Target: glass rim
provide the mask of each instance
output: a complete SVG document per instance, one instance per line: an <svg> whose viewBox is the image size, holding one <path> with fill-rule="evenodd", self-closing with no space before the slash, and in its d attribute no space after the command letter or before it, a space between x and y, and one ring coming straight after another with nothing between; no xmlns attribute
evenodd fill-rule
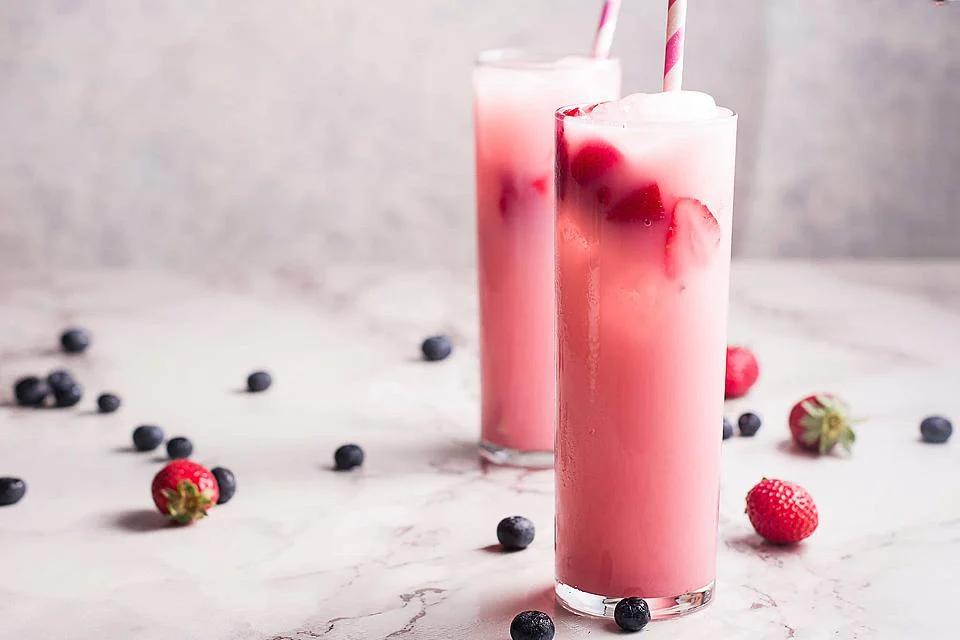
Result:
<svg viewBox="0 0 960 640"><path fill-rule="evenodd" d="M636 121L632 122L621 120L594 120L588 116L600 103L583 103L564 106L555 111L555 120L562 122L568 119L580 120L592 126L600 128L627 129L639 129L655 127L659 128L688 127L692 125L718 126L738 119L738 113L727 107L716 107L720 112L717 116L709 119L666 121Z"/></svg>
<svg viewBox="0 0 960 640"><path fill-rule="evenodd" d="M561 53L548 50L527 49L514 47L507 47L482 50L475 59L475 66L520 71L574 71L610 67L619 67L620 63L619 58L593 58L587 55L569 52ZM571 57L580 58L589 63L581 65L559 65L559 60Z"/></svg>

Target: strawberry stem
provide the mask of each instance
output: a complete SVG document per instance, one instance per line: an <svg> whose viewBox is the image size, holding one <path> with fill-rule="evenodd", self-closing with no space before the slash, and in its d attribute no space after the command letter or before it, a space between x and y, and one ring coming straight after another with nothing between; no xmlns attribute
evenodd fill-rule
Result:
<svg viewBox="0 0 960 640"><path fill-rule="evenodd" d="M164 489L162 493L167 501L168 517L180 524L189 524L206 516L208 510L213 504L211 498L205 493L200 491L196 484L189 480L184 479L179 482L175 491L171 489Z"/></svg>
<svg viewBox="0 0 960 640"><path fill-rule="evenodd" d="M801 404L806 414L799 422L804 429L802 436L803 441L809 445L816 445L820 454L827 454L839 443L846 451L850 452L855 441L855 434L851 427L852 421L847 418L848 410L846 404L837 398L823 394L815 396L816 404L806 401Z"/></svg>

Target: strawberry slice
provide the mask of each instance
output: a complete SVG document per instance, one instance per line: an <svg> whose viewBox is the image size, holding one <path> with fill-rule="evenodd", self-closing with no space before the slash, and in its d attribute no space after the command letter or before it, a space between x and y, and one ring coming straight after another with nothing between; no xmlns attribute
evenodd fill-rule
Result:
<svg viewBox="0 0 960 640"><path fill-rule="evenodd" d="M498 201L498 209L503 217L510 217L530 207L534 197L541 198L548 195L549 176L542 176L532 179L521 178L510 172L506 172L501 176L500 195Z"/></svg>
<svg viewBox="0 0 960 640"><path fill-rule="evenodd" d="M555 170L555 181L557 198L562 200L566 194L567 175L569 171L569 151L567 142L564 133L564 125L562 120L558 120L556 124L556 147Z"/></svg>
<svg viewBox="0 0 960 640"><path fill-rule="evenodd" d="M651 183L632 190L609 209L606 215L607 219L612 222L631 223L641 223L647 227L659 226L665 221L666 215L659 188L656 183Z"/></svg>
<svg viewBox="0 0 960 640"><path fill-rule="evenodd" d="M548 177L544 176L535 179L531 181L531 185L534 191L540 195L546 195L548 190Z"/></svg>
<svg viewBox="0 0 960 640"><path fill-rule="evenodd" d="M704 267L711 261L719 246L721 238L721 230L716 218L702 202L691 198L680 198L674 209L672 222L667 233L665 252L665 265L667 275L672 278L678 278L695 269Z"/></svg>
<svg viewBox="0 0 960 640"><path fill-rule="evenodd" d="M516 177L512 174L506 173L501 178L500 194L498 202L498 209L502 216L506 216L512 211L513 207L519 196Z"/></svg>
<svg viewBox="0 0 960 640"><path fill-rule="evenodd" d="M623 160L621 153L611 145L603 141L594 140L586 143L572 157L570 164L570 174L576 183L582 186L586 186L596 182Z"/></svg>

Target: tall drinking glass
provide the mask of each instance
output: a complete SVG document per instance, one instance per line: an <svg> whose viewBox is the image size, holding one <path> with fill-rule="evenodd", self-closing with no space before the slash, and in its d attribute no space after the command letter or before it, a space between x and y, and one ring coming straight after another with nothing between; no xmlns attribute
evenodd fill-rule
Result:
<svg viewBox="0 0 960 640"><path fill-rule="evenodd" d="M482 53L474 72L479 300L480 305L482 416L481 455L496 463L538 467L552 465L556 411L554 241L554 155L555 147L554 114L558 107L576 102L612 100L620 95L620 68L617 60L534 55L523 51L501 50Z"/></svg>
<svg viewBox="0 0 960 640"><path fill-rule="evenodd" d="M609 617L620 597L645 597L655 617L668 617L697 609L712 599L716 569L720 455L737 116L701 93L689 97L701 106L697 119L685 120L657 93L646 107L624 104L565 108L557 112L557 168L558 424L556 447L556 589L559 600L574 612Z"/></svg>

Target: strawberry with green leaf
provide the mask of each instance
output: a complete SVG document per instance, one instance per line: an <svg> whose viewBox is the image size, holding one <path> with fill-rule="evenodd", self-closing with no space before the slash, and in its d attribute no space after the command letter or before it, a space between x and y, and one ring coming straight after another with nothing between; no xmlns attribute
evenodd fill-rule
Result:
<svg viewBox="0 0 960 640"><path fill-rule="evenodd" d="M823 454L831 452L838 443L849 453L855 441L855 433L851 426L861 421L850 418L848 404L830 393L820 393L808 396L796 404L791 410L788 421L793 439L801 447Z"/></svg>
<svg viewBox="0 0 960 640"><path fill-rule="evenodd" d="M151 490L154 502L158 510L173 521L182 525L191 524L206 516L208 511L217 503L219 496L218 482L212 472L196 462L185 459L178 459L171 462L158 472L153 481Z"/></svg>

